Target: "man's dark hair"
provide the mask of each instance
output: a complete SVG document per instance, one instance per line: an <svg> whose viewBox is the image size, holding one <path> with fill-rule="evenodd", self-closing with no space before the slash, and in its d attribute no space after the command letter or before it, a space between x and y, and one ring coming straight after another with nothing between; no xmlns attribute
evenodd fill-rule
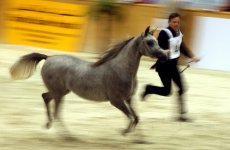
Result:
<svg viewBox="0 0 230 150"><path fill-rule="evenodd" d="M181 17L179 13L171 13L169 16L168 20L171 21L171 19L178 17L180 18Z"/></svg>

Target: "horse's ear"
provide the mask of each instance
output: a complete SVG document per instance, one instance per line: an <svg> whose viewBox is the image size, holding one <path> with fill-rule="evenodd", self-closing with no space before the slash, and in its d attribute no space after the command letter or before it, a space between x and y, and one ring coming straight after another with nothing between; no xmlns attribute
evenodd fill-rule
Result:
<svg viewBox="0 0 230 150"><path fill-rule="evenodd" d="M144 37L145 36L147 36L149 32L150 26L148 26L145 31Z"/></svg>
<svg viewBox="0 0 230 150"><path fill-rule="evenodd" d="M151 33L149 34L154 35L155 30L156 31L158 27L157 27L149 32Z"/></svg>

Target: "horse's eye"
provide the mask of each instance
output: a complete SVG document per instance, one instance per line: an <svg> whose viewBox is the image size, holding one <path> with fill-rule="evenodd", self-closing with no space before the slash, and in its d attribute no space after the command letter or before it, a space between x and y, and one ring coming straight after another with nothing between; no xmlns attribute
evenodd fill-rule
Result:
<svg viewBox="0 0 230 150"><path fill-rule="evenodd" d="M148 46L152 47L154 44L155 43L151 40L148 40L147 43Z"/></svg>

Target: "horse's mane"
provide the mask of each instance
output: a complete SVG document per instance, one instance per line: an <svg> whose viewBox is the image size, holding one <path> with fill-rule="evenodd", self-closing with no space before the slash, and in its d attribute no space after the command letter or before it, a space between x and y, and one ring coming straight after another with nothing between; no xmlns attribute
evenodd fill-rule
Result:
<svg viewBox="0 0 230 150"><path fill-rule="evenodd" d="M94 67L99 66L112 59L116 57L125 46L135 37L131 37L131 38L122 41L117 43L118 44L115 44L108 50L102 55L101 59L100 59L96 62L91 65Z"/></svg>

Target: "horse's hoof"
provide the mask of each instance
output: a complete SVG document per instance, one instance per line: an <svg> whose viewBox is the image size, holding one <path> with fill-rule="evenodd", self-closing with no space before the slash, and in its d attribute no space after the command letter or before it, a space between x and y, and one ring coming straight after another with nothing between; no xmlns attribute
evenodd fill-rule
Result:
<svg viewBox="0 0 230 150"><path fill-rule="evenodd" d="M188 118L189 117L180 116L180 118L179 116L177 120L181 122L192 122L192 119Z"/></svg>
<svg viewBox="0 0 230 150"><path fill-rule="evenodd" d="M122 130L121 134L124 136L131 132L132 130L132 128L130 126L129 128Z"/></svg>
<svg viewBox="0 0 230 150"><path fill-rule="evenodd" d="M45 127L47 128L45 129L50 129L52 124L53 123L50 122L46 123Z"/></svg>
<svg viewBox="0 0 230 150"><path fill-rule="evenodd" d="M130 129L126 129L122 131L122 135L125 136L130 132Z"/></svg>

